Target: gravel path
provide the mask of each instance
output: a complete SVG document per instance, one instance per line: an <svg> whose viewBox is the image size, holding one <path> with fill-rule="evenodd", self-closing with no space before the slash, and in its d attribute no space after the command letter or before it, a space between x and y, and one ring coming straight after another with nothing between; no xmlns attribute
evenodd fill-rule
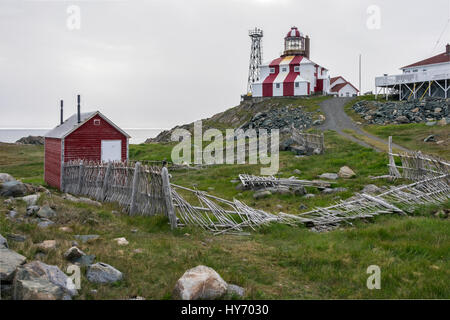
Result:
<svg viewBox="0 0 450 320"><path fill-rule="evenodd" d="M349 139L365 147L371 148L381 153L381 150L362 141L343 131L345 129L349 129L355 131L359 135L363 135L371 139L382 143L388 146L388 142L380 138L363 131L359 127L344 111L344 106L354 98L346 98L336 97L325 100L320 104L322 112L323 112L327 120L317 129L324 130L332 130ZM393 144L393 147L405 152L409 152L409 150L399 145Z"/></svg>

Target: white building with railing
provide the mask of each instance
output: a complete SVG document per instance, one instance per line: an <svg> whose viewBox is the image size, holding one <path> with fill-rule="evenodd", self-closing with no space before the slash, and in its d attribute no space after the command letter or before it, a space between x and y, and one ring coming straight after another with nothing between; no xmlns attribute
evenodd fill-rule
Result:
<svg viewBox="0 0 450 320"><path fill-rule="evenodd" d="M450 82L450 44L447 44L445 52L427 59L411 64L401 68L404 73L397 75L386 75L375 78L376 94L385 94L387 99L389 94L398 94L400 100L408 99L412 98L417 99L421 99L427 96L434 97L449 98L448 94Z"/></svg>

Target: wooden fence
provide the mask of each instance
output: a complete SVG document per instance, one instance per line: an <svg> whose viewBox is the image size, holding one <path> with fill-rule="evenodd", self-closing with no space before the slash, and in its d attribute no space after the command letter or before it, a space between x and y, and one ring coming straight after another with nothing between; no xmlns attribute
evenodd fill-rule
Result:
<svg viewBox="0 0 450 320"><path fill-rule="evenodd" d="M150 215L163 214L169 217L172 229L177 227L177 220L174 211L168 169L164 166L143 165L139 162L110 162L108 163L78 160L68 162L63 165L62 178L62 191L77 195L85 195L102 202L117 202L129 215Z"/></svg>
<svg viewBox="0 0 450 320"><path fill-rule="evenodd" d="M323 133L319 134L312 134L303 132L295 128L292 128L292 133L291 137L294 141L300 145L305 147L307 149L316 150L316 149L320 150L320 154L323 154L325 150L324 138L324 134Z"/></svg>
<svg viewBox="0 0 450 320"><path fill-rule="evenodd" d="M392 152L392 137L389 137L389 150L388 154L389 158L389 174L395 178L403 178L418 181L438 176L446 175L450 175L450 162L427 155L422 154L420 151L407 154L396 154ZM396 165L395 157L399 157L402 165Z"/></svg>

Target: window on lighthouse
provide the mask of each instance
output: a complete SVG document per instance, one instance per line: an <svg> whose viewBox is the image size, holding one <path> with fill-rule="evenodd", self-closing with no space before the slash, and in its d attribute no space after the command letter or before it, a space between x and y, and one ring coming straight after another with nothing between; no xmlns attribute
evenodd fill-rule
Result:
<svg viewBox="0 0 450 320"><path fill-rule="evenodd" d="M273 74L275 73L275 68L270 68L270 73Z"/></svg>
<svg viewBox="0 0 450 320"><path fill-rule="evenodd" d="M300 72L300 66L295 66L294 68L294 72Z"/></svg>

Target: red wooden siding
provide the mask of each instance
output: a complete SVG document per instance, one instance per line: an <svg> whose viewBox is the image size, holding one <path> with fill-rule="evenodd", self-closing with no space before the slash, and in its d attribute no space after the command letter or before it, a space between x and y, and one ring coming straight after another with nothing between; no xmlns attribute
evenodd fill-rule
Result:
<svg viewBox="0 0 450 320"><path fill-rule="evenodd" d="M56 138L45 138L45 159L44 178L46 183L51 186L55 187L60 188L61 168L61 140Z"/></svg>
<svg viewBox="0 0 450 320"><path fill-rule="evenodd" d="M64 161L81 159L86 160L93 160L97 161L101 160L101 140L121 140L122 154L122 159L124 162L127 158L127 137L98 115L96 115L73 132L64 139ZM100 120L100 125L94 125L94 120Z"/></svg>

